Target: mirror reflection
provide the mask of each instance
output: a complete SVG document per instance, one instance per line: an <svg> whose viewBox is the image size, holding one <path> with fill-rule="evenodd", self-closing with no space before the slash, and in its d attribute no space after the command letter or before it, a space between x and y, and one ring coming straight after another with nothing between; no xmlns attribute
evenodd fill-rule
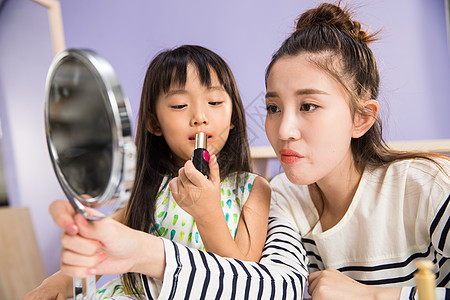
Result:
<svg viewBox="0 0 450 300"><path fill-rule="evenodd" d="M111 122L108 118L112 114L106 110L111 108L106 102L107 97L91 71L86 67L84 63L73 57L68 57L57 68L52 79L49 94L48 120L51 131L49 133L54 149L55 160L69 189L86 199L97 197L105 191L109 181L112 167L113 141Z"/></svg>

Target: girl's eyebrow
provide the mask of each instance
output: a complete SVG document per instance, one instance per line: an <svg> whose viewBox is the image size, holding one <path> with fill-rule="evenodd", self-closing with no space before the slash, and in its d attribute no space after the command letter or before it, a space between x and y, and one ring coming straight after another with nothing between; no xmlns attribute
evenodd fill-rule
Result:
<svg viewBox="0 0 450 300"><path fill-rule="evenodd" d="M307 89L299 89L295 91L295 95L308 95L319 94L324 95L328 95L330 94L326 92L318 89L305 88ZM278 97L278 94L275 92L267 92L265 98L274 98Z"/></svg>
<svg viewBox="0 0 450 300"><path fill-rule="evenodd" d="M189 93L184 89L180 89L181 88L177 89L173 89L168 91L164 96L164 98L167 98L174 95L181 94L185 94ZM227 92L226 91L222 86L210 86L212 87L208 87L207 90L212 91L210 90L215 90L223 92Z"/></svg>
<svg viewBox="0 0 450 300"><path fill-rule="evenodd" d="M171 89L173 90L169 90L164 96L164 98L167 98L173 95L182 94L186 94L187 92L186 90L182 89Z"/></svg>
<svg viewBox="0 0 450 300"><path fill-rule="evenodd" d="M225 88L221 86L212 86L207 88L209 89L207 90L216 90L224 92L226 92Z"/></svg>

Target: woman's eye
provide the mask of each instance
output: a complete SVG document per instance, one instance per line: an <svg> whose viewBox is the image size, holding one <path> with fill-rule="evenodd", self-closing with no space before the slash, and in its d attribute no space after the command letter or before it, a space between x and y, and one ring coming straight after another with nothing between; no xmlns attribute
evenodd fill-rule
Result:
<svg viewBox="0 0 450 300"><path fill-rule="evenodd" d="M187 106L188 105L172 105L171 108L176 109L181 109Z"/></svg>
<svg viewBox="0 0 450 300"><path fill-rule="evenodd" d="M280 110L277 106L273 105L268 105L267 108L266 107L268 113L275 113L280 112Z"/></svg>
<svg viewBox="0 0 450 300"><path fill-rule="evenodd" d="M318 106L313 104L302 104L301 107L301 109L299 110L303 111L307 111L307 112L315 110L317 107L318 109Z"/></svg>

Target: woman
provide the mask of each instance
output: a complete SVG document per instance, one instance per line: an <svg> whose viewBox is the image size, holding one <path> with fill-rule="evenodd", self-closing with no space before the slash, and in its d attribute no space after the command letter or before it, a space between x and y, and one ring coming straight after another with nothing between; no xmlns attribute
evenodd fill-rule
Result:
<svg viewBox="0 0 450 300"><path fill-rule="evenodd" d="M315 298L331 299L368 298L377 295L392 299L414 297L414 283L415 262L421 258L433 261L440 295L447 293L444 287L450 287L450 243L446 242L450 224L450 211L448 207L450 187L448 158L430 153L397 152L388 149L381 136L381 126L377 117L379 109L378 101L379 75L374 56L367 44L376 38L362 30L360 24L352 19L348 12L333 4L322 4L318 8L306 12L298 19L296 31L288 38L274 55L266 73L267 101L266 133L285 172L272 180L272 200L299 232L310 259L309 293Z"/></svg>

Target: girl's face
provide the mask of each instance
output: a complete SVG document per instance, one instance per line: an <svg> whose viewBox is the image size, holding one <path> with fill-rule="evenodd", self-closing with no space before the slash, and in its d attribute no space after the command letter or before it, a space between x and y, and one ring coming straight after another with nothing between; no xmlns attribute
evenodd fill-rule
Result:
<svg viewBox="0 0 450 300"><path fill-rule="evenodd" d="M304 185L322 181L330 183L336 179L340 179L347 174L353 162L350 145L351 140L354 130L352 114L349 107L347 94L342 86L327 73L308 61L305 53L291 57L283 57L274 64L268 76L266 97L267 113L265 127L268 138L289 180L294 183Z"/></svg>
<svg viewBox="0 0 450 300"><path fill-rule="evenodd" d="M186 161L190 159L194 149L195 135L199 132L204 132L208 135L207 149L210 153L217 155L226 143L231 128L232 100L224 88L220 83L217 76L214 71L211 71L211 85L209 88L201 84L196 68L192 65L188 65L187 70L187 79L184 87L171 86L169 91L164 94L160 94L156 103L156 114L159 124L160 130L152 133L159 135L163 135L167 143L171 150L177 165L182 166Z"/></svg>

